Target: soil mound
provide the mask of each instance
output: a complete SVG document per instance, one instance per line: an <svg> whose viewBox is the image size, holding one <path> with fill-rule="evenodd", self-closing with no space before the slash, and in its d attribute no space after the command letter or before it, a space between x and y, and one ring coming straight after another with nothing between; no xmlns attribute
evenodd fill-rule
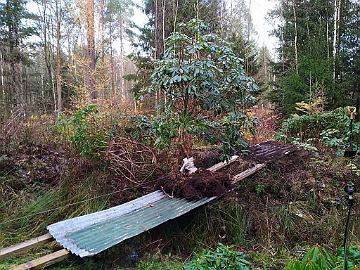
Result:
<svg viewBox="0 0 360 270"><path fill-rule="evenodd" d="M212 172L208 170L200 170L195 173L190 175L184 175L180 174L174 175L168 175L160 177L157 184L158 188L164 189L163 191L172 196L186 198L184 199L193 200L200 199L206 197L218 196L222 195L226 192L232 187L231 183L231 179L229 174L225 174L221 172Z"/></svg>

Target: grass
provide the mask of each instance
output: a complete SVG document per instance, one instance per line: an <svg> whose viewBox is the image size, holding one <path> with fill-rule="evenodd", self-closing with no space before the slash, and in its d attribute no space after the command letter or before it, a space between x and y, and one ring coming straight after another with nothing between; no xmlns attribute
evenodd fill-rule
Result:
<svg viewBox="0 0 360 270"><path fill-rule="evenodd" d="M12 191L13 187L9 184L9 180L0 182L0 190L6 191L0 199L0 215L1 219L0 224L0 248L15 244L46 233L46 227L51 224L64 219L94 212L107 208L109 205L108 198L104 197L94 200L85 201L78 204L78 202L92 198L99 195L98 190L95 186L94 176L91 175L71 188L70 190L66 181L57 187L52 189L34 189L28 188L19 192ZM35 250L27 253L26 255L8 259L0 262L0 270L4 270L50 253L54 251L55 245L47 245L45 249ZM74 205L62 207L73 203ZM66 187L62 186L66 183Z"/></svg>
<svg viewBox="0 0 360 270"><path fill-rule="evenodd" d="M141 270L182 270L184 265L178 258L174 258L166 256L163 256L163 258L160 258L156 256L152 257L142 261L137 265L136 269ZM124 268L117 268L117 270L121 270Z"/></svg>

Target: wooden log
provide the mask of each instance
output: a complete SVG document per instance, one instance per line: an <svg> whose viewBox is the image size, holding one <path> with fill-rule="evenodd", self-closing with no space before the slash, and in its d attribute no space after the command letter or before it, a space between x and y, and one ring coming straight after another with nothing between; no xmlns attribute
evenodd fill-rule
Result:
<svg viewBox="0 0 360 270"><path fill-rule="evenodd" d="M219 170L228 165L232 163L237 160L239 156L235 155L233 156L227 161L221 162L216 164L209 168L207 169L213 172Z"/></svg>
<svg viewBox="0 0 360 270"><path fill-rule="evenodd" d="M52 265L61 261L68 257L70 253L66 249L62 249L60 250L55 252L33 260L13 268L10 270L18 270L37 269L42 269L48 266Z"/></svg>
<svg viewBox="0 0 360 270"><path fill-rule="evenodd" d="M48 233L43 235L23 242L6 248L0 250L0 260L12 255L16 254L21 253L30 249L38 247L45 244L46 243L54 241L53 237L51 236L52 235Z"/></svg>

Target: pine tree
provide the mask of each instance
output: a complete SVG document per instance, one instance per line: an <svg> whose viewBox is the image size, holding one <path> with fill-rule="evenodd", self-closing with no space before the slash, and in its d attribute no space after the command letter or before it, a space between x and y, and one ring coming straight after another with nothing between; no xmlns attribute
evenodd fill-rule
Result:
<svg viewBox="0 0 360 270"><path fill-rule="evenodd" d="M11 80L10 81L11 87L9 93L10 99L13 99L15 103L14 105L18 107L24 107L26 100L26 94L23 87L21 65L25 64L27 56L26 52L23 49L24 42L26 38L35 34L35 28L31 26L27 26L25 22L26 20L30 20L34 18L34 16L26 10L26 5L27 1L23 0L8 0L4 3L0 3L0 26L1 46L3 62L10 65Z"/></svg>
<svg viewBox="0 0 360 270"><path fill-rule="evenodd" d="M311 101L316 95L324 92L327 102L327 107L332 108L346 104L347 100L337 81L334 81L333 75L334 61L330 52L334 37L331 34L331 27L334 22L334 4L332 0L311 1L301 0L281 0L277 9L272 11L271 15L273 19L278 19L281 23L279 27L275 29L274 34L280 41L280 45L278 51L280 61L275 64L274 69L278 78L276 91L272 95L273 99L285 112L289 113L293 112L296 102L304 101ZM342 27L338 28L337 34L345 29ZM341 21L337 22L342 25Z"/></svg>

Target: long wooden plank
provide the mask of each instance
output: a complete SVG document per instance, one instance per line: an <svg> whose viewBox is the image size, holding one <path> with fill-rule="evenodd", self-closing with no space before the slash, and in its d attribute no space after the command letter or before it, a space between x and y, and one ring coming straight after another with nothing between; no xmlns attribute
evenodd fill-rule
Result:
<svg viewBox="0 0 360 270"><path fill-rule="evenodd" d="M207 169L213 172L219 170L228 165L236 161L239 157L240 156L235 155L233 156L227 161L221 162L216 164L209 168Z"/></svg>
<svg viewBox="0 0 360 270"><path fill-rule="evenodd" d="M10 270L18 270L37 269L42 269L48 266L52 265L61 261L68 257L70 253L66 249L62 249L60 250L55 252L33 260L13 268Z"/></svg>
<svg viewBox="0 0 360 270"><path fill-rule="evenodd" d="M43 235L23 242L0 250L0 260L12 255L16 254L21 253L30 249L38 247L46 243L54 241L53 236L52 238L51 234L48 233Z"/></svg>
<svg viewBox="0 0 360 270"><path fill-rule="evenodd" d="M255 173L263 168L268 164L265 163L259 163L261 164L256 164L256 165L234 176L233 179L232 184L236 184L240 181Z"/></svg>
<svg viewBox="0 0 360 270"><path fill-rule="evenodd" d="M266 161L265 163L260 163L234 176L233 179L232 183L233 185L255 173L263 168L267 165ZM281 153L282 154L275 159L279 159L292 153L296 151L296 148L287 149L286 147L286 151Z"/></svg>

